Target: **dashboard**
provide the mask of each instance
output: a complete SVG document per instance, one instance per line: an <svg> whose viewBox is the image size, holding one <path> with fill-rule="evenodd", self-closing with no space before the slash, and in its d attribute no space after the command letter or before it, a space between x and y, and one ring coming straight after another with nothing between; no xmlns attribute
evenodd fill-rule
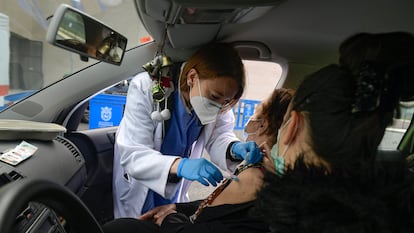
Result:
<svg viewBox="0 0 414 233"><path fill-rule="evenodd" d="M0 161L0 186L8 182L26 177L50 180L59 184L65 186L75 193L78 192L86 178L86 173L85 162L81 153L73 143L62 137L59 136L50 141L30 140L24 140L38 148L36 152L30 158L15 166L10 165L4 162ZM17 146L23 140L13 140L11 141L0 141L0 151L3 153L8 150Z"/></svg>
<svg viewBox="0 0 414 233"><path fill-rule="evenodd" d="M18 180L28 178L32 178L51 181L67 188L72 192L76 194L80 192L83 186L86 181L87 175L84 158L78 148L70 140L57 135L54 139L46 141L25 139L24 141L38 148L31 157L14 166L0 160L0 188L6 184ZM65 224L65 220L59 217L55 212L44 205L36 202L29 202L26 207L22 209L16 219L12 232L25 233L54 233L65 232L63 228ZM0 143L0 153L3 154L20 144L24 140L2 140Z"/></svg>

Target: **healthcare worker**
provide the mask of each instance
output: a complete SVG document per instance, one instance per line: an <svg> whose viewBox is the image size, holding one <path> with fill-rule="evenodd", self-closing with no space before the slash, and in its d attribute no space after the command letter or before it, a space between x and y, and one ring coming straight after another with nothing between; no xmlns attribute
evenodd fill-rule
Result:
<svg viewBox="0 0 414 233"><path fill-rule="evenodd" d="M192 181L196 180L204 185L211 185L215 186L223 179L223 175L213 163L224 170L232 172L240 161L245 160L249 163L257 163L262 159L262 155L256 143L252 142L240 142L233 132L234 124L234 116L231 109L238 101L243 93L245 85L245 76L243 64L236 50L228 44L222 43L212 43L202 47L177 69L176 75L171 71L171 78L166 76L162 79L155 79L151 74L158 73L159 68L157 61L143 67L149 72L140 73L130 82L124 114L116 135L113 184L114 218L127 217L135 218L157 206L169 203L188 201L187 191ZM211 162L202 157L204 147L209 154Z"/></svg>

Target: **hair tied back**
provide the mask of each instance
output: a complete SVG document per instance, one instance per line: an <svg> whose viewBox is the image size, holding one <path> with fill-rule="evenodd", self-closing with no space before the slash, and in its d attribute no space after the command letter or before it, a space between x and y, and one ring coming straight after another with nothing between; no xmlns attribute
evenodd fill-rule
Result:
<svg viewBox="0 0 414 233"><path fill-rule="evenodd" d="M355 78L356 82L355 99L352 108L352 113L357 113L370 112L375 110L381 105L382 95L384 95L387 90L385 83L387 78L383 70L383 68L376 64L369 62L365 62L361 67Z"/></svg>

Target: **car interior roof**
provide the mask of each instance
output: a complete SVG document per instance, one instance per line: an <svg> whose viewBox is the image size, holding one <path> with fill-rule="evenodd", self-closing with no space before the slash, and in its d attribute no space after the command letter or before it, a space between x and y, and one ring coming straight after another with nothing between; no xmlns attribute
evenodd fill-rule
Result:
<svg viewBox="0 0 414 233"><path fill-rule="evenodd" d="M217 0L208 1L192 0L136 0L136 5L143 24L156 41L161 41L166 23L169 24L167 36L167 46L175 50L191 49L209 41L215 40L232 42L237 41L250 41L261 42L270 49L273 58L282 58L290 64L303 64L317 67L330 62L336 61L338 44L347 37L358 32L371 32L404 31L414 33L414 15L412 11L414 7L414 1L410 0L391 1L387 0L344 0L315 0L311 1L295 0L229 0L225 1ZM189 20L186 23L184 11L195 8L206 11L193 21ZM222 18L221 22L208 21L209 17Z"/></svg>

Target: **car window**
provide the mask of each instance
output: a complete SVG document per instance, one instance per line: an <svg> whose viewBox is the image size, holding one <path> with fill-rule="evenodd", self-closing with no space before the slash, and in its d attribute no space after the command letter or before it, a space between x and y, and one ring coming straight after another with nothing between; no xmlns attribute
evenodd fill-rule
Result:
<svg viewBox="0 0 414 233"><path fill-rule="evenodd" d="M243 62L245 66L246 74L246 89L244 94L242 98L239 102L233 109L236 118L235 127L236 132L243 130L244 126L247 122L247 121L254 112L257 105L263 100L267 98L280 81L282 70L281 66L277 63L273 62L258 61L244 60ZM241 136L238 133L237 136Z"/></svg>
<svg viewBox="0 0 414 233"><path fill-rule="evenodd" d="M379 149L384 150L394 150L398 148L399 144L405 133L410 125L411 120L413 116L414 110L414 102L400 102L399 112L394 118L392 126L387 127L383 138L379 146Z"/></svg>
<svg viewBox="0 0 414 233"><path fill-rule="evenodd" d="M246 74L246 90L239 102L233 109L235 116L235 131L237 136L242 137L242 130L249 117L253 114L256 106L272 92L280 80L282 69L278 63L272 62L245 60L243 62L245 66ZM83 115L79 130L83 130L116 126L120 124L126 100L126 95L128 90L129 76L125 80L103 91L92 98L89 102L89 107L87 107Z"/></svg>
<svg viewBox="0 0 414 233"><path fill-rule="evenodd" d="M81 61L79 55L48 44L46 40L46 35L48 24L56 8L62 3L68 4L104 22L128 38L127 49L135 47L152 39L140 22L133 1L116 1L116 4L105 1L96 0L86 1L50 0L34 1L19 1L0 0L0 48L2 52L0 56L0 111L27 96L76 72L97 62L96 60L90 58L88 62ZM122 17L119 16L122 11Z"/></svg>

